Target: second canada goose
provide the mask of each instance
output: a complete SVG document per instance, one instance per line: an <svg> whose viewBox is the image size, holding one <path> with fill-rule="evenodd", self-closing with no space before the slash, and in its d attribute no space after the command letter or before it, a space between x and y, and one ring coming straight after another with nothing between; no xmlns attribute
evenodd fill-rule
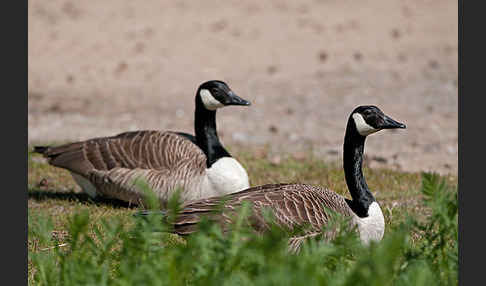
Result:
<svg viewBox="0 0 486 286"><path fill-rule="evenodd" d="M264 231L268 228L263 218L262 212L265 207L273 212L277 224L291 229L308 224L310 229L305 236L291 238L290 245L292 250L298 249L303 239L322 234L322 227L328 223L329 215L326 208L330 209L347 217L351 218L351 225L357 227L361 241L367 243L371 240L381 240L386 226L380 206L369 189L362 172L362 167L365 139L369 135L383 129L406 128L404 124L398 122L387 116L377 106L358 106L349 117L344 140L343 153L345 179L352 199L348 199L326 188L304 184L271 184L254 187L222 197L217 197L200 200L184 204L172 223L174 233L181 235L187 235L197 230L197 225L202 216L209 215L211 219L216 221L223 225L223 229L230 224L234 211L246 201L251 203L253 210L252 214L249 218L252 226L258 231ZM222 212L214 214L214 211L222 204ZM152 212L147 211L138 213L142 216ZM166 216L166 211L161 213Z"/></svg>
<svg viewBox="0 0 486 286"><path fill-rule="evenodd" d="M195 136L182 132L140 131L128 132L109 137L101 137L54 147L36 146L34 151L43 154L51 165L69 170L76 181L86 193L93 197L99 194L137 204L141 202L144 194L136 183L137 179L143 179L154 191L163 205L176 189L181 188L180 197L182 201L198 199L227 194L249 188L249 179L246 171L238 161L233 158L220 142L216 128L216 109L231 105L247 106L251 103L239 97L222 81L213 80L202 83L198 88L195 99Z"/></svg>

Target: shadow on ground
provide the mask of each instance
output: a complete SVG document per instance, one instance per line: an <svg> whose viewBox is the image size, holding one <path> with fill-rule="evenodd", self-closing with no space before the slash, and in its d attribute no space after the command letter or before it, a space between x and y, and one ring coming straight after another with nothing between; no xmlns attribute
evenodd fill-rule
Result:
<svg viewBox="0 0 486 286"><path fill-rule="evenodd" d="M111 206L115 208L126 208L133 209L137 208L137 205L131 204L120 200L101 197L97 197L93 199L86 194L82 193L68 192L57 192L54 190L46 190L35 188L37 189L30 189L28 193L28 199L32 199L40 202L48 200L54 200L71 201L90 204L103 205L107 205Z"/></svg>

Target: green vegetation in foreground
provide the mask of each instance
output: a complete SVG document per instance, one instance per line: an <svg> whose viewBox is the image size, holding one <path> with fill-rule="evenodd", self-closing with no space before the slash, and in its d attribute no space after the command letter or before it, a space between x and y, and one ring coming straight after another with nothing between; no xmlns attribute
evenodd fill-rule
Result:
<svg viewBox="0 0 486 286"><path fill-rule="evenodd" d="M92 200L74 191L76 187L68 172L48 166L35 155L29 155L29 226L28 239L29 261L29 285L220 285L298 285L457 285L458 265L457 177L365 169L367 181L381 205L385 215L386 229L384 239L367 247L361 245L354 233L341 233L330 244L312 240L305 244L299 254L288 254L286 246L287 234L276 228L265 235L257 236L241 224L229 235L224 236L216 225L204 221L200 232L185 240L174 235L153 231L167 227L160 223L160 217L136 218L132 216L136 209L123 203L107 200ZM264 158L259 159L250 153L242 153L237 156L249 173L252 185L279 182L299 182L326 186L348 197L341 166L335 164L328 165L315 158L298 159L286 158L279 164L271 164ZM39 183L43 179L47 179L47 186Z"/></svg>

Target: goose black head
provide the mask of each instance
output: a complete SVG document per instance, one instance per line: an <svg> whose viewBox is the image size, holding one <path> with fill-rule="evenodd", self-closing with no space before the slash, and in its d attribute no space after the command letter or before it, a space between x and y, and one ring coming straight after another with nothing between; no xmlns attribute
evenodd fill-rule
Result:
<svg viewBox="0 0 486 286"><path fill-rule="evenodd" d="M215 110L222 107L230 105L234 105L249 106L251 103L248 101L241 98L234 93L228 86L225 82L216 80L213 80L202 83L199 88L197 96L199 96L204 106L208 110Z"/></svg>
<svg viewBox="0 0 486 286"><path fill-rule="evenodd" d="M389 129L406 128L406 125L402 123L396 121L383 113L378 107L369 105L371 106L359 106L352 112L350 120L352 118L357 131L361 136L366 136L381 130L384 129Z"/></svg>

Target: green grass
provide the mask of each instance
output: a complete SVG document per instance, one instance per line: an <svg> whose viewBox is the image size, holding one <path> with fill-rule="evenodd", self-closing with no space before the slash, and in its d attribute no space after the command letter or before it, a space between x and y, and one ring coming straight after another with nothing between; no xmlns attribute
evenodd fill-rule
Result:
<svg viewBox="0 0 486 286"><path fill-rule="evenodd" d="M68 172L48 165L37 154L28 154L29 221L28 244L29 257L28 276L30 285L204 285L208 284L267 285L293 285L297 284L338 285L457 285L457 177L392 171L387 169L364 169L367 182L384 211L386 226L385 238L379 243L365 247L359 244L355 234L341 233L332 243L307 242L297 256L286 253L286 234L276 228L265 236L255 236L242 226L227 236L223 236L217 226L205 222L199 233L185 240L174 235L154 231L154 221L137 219L132 216L138 209L125 203L104 199L92 200L80 192ZM265 154L257 151L233 152L247 169L252 185L281 182L299 182L325 186L349 198L341 164L324 162L311 156L304 158L283 158L279 164L272 164ZM154 217L160 227L165 227Z"/></svg>

